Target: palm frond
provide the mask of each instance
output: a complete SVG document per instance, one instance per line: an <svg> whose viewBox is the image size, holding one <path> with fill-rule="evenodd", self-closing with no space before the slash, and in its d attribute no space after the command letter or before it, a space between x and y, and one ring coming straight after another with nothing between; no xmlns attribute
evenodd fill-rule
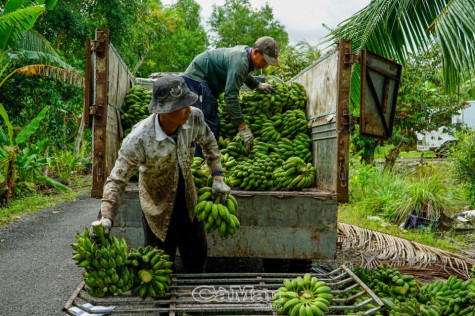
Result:
<svg viewBox="0 0 475 316"><path fill-rule="evenodd" d="M436 43L441 46L443 54L443 70L448 89L454 90L459 83L462 76L475 68L474 40L475 36L475 0L373 0L370 4L343 22L327 36L326 41L332 43L336 42L339 38L352 39L355 53L359 53L361 49L367 49L373 52L398 61L404 64L410 53L416 53L427 50Z"/></svg>
<svg viewBox="0 0 475 316"><path fill-rule="evenodd" d="M430 266L438 265L442 265L443 269L451 269L467 278L470 277L470 266L475 265L475 260L467 257L425 245L409 240L362 227L348 224L342 222L338 222L338 229L339 233L343 238L343 247L346 249L358 249L363 250L367 253L375 253L372 257L366 255L362 255L362 265L366 268L371 268L379 265L383 261L387 261L393 266L417 266L426 268Z"/></svg>
<svg viewBox="0 0 475 316"><path fill-rule="evenodd" d="M44 76L61 82L66 83L80 87L84 87L84 78L77 72L53 66L47 65L29 65L16 69L14 72L19 74L31 76Z"/></svg>
<svg viewBox="0 0 475 316"><path fill-rule="evenodd" d="M0 52L6 51L9 47L10 48L14 47L15 43L20 39L24 32L30 29L39 16L43 13L45 9L44 5L37 5L29 7L20 9L15 11L7 13L0 17Z"/></svg>

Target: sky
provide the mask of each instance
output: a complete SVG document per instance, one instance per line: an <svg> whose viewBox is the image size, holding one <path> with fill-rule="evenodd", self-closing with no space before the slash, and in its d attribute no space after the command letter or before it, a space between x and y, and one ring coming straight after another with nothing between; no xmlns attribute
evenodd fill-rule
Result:
<svg viewBox="0 0 475 316"><path fill-rule="evenodd" d="M370 3L370 0L248 0L254 10L259 9L267 2L273 10L274 18L284 25L289 37L289 44L294 45L300 41L305 40L314 45L318 44L321 38L330 32L321 24L323 23L330 28L336 27L338 23L350 17L355 13ZM200 5L202 9L201 13L202 21L208 21L211 15L213 4L220 5L224 4L226 0L194 0ZM168 5L176 2L176 0L162 0L163 4ZM205 29L210 28L205 22Z"/></svg>

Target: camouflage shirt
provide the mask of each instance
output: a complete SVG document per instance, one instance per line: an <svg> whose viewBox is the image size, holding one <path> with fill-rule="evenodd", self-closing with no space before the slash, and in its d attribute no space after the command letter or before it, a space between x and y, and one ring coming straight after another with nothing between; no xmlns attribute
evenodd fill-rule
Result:
<svg viewBox="0 0 475 316"><path fill-rule="evenodd" d="M177 143L163 131L159 123L157 114L153 114L146 119L138 123L124 140L113 168L105 183L101 207L101 212L104 217L113 219L117 213L121 195L125 189L130 178L139 170L139 195L142 209L149 225L154 234L163 241L165 239L174 204L178 183L180 167L185 183L185 193L189 217L192 221L194 216L193 212L197 199L197 195L191 171L191 167L195 150L195 139L202 147L206 160L211 172L222 171L220 160L220 153L215 139L210 129L205 123L203 114L199 109L191 108L192 112L186 124L179 127L177 134Z"/></svg>

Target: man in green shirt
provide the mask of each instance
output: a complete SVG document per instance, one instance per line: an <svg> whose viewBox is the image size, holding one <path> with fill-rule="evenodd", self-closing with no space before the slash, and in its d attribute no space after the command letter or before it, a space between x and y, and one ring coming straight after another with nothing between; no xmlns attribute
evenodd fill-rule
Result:
<svg viewBox="0 0 475 316"><path fill-rule="evenodd" d="M224 48L209 50L202 53L195 57L185 72L183 77L190 90L196 93L199 97L194 106L202 110L206 122L217 139L219 132L219 119L217 98L222 92L226 93L224 99L233 124L237 126L246 147L251 151L253 144L253 136L251 131L244 121L238 98L240 88L244 83L251 89L257 89L266 92L273 92L272 86L267 83L260 83L249 73L255 70L263 69L271 65L279 66L278 58L279 46L273 38L266 36L257 39L252 48L242 45L229 48ZM197 146L197 156L203 155Z"/></svg>

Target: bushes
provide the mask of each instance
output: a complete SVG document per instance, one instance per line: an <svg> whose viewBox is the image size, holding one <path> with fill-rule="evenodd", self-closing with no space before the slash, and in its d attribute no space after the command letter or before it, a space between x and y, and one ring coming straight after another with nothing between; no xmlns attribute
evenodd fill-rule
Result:
<svg viewBox="0 0 475 316"><path fill-rule="evenodd" d="M461 181L465 186L468 192L471 201L471 207L475 206L475 136L474 130L467 129L458 133L457 136L459 140L456 146L450 156L450 160L452 161L454 174L457 180Z"/></svg>
<svg viewBox="0 0 475 316"><path fill-rule="evenodd" d="M454 194L454 188L459 189L449 175L447 169L443 167L436 167L431 164L417 166L414 171L407 168L401 169L396 172L385 172L379 167L362 163L353 163L350 169L350 187L352 200L365 209L367 214L381 216L396 224L403 222L412 210L416 210L417 214L426 213L428 218L435 219L443 212L447 213L463 204L463 195Z"/></svg>

